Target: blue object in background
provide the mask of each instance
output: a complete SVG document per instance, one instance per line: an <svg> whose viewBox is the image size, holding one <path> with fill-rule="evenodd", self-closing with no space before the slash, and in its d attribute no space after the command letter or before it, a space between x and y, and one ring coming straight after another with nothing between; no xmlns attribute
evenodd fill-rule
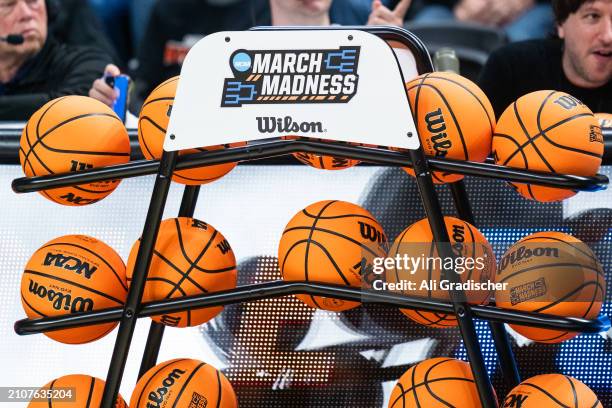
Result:
<svg viewBox="0 0 612 408"><path fill-rule="evenodd" d="M113 105L113 110L125 124L127 109L128 99L130 79L128 75L120 75L115 77L109 76L105 77L105 82L110 86L114 88L118 92L119 96L115 101Z"/></svg>

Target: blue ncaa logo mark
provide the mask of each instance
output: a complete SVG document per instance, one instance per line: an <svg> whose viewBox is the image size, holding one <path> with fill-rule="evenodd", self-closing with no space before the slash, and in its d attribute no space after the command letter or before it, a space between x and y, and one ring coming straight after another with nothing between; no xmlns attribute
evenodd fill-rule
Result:
<svg viewBox="0 0 612 408"><path fill-rule="evenodd" d="M233 56L232 61L232 65L235 70L239 72L246 72L251 68L252 62L251 56L245 52L238 52Z"/></svg>

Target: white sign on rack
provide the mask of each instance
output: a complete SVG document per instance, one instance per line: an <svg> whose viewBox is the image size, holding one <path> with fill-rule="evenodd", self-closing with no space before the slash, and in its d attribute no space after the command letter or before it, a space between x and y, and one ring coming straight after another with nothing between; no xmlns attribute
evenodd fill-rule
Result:
<svg viewBox="0 0 612 408"><path fill-rule="evenodd" d="M184 62L163 149L170 151L286 136L298 136L411 149L416 149L419 144L398 59L390 46L377 36L358 30L322 30L219 32L203 38L189 52Z"/></svg>

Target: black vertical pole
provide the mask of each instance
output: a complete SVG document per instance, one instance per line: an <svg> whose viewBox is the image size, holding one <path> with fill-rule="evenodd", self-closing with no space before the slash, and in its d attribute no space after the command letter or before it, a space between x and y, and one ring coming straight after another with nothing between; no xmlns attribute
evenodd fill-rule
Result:
<svg viewBox="0 0 612 408"><path fill-rule="evenodd" d="M503 323L489 321L488 323L491 330L494 342L499 359L500 367L506 384L510 390L521 382L519 370L518 370L512 349L511 344ZM466 189L463 181L450 184L453 199L460 218L476 226Z"/></svg>
<svg viewBox="0 0 612 408"><path fill-rule="evenodd" d="M482 406L486 408L497 408L497 402L479 345L472 314L471 309L465 298L463 291L451 290L450 294L451 298L474 378L479 394ZM438 251L440 257L453 257L449 243L449 238L446 228L440 203L436 194L433 183L422 148L420 147L416 150L410 150L410 155L415 173L418 187L426 214L429 222ZM443 269L444 276L452 282L460 282L454 271Z"/></svg>
<svg viewBox="0 0 612 408"><path fill-rule="evenodd" d="M152 257L153 250L171 182L171 178L176 164L178 152L168 152L164 151L160 163L159 171L156 179L142 235L142 239L136 259L133 279L130 285L113 352L107 376L101 404L101 408L114 408L119 389L137 318L137 314L141 301L146 278Z"/></svg>
<svg viewBox="0 0 612 408"><path fill-rule="evenodd" d="M139 379L151 368L156 365L159 352L164 331L165 325L152 321L151 324L140 367L138 377ZM200 186L186 186L183 195L178 216L181 217L193 217L198 197Z"/></svg>

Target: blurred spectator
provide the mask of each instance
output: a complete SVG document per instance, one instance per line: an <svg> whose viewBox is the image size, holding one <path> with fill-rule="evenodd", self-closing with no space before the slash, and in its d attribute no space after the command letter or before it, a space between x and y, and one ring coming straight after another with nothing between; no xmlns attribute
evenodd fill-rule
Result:
<svg viewBox="0 0 612 408"><path fill-rule="evenodd" d="M87 0L48 0L49 32L59 41L71 45L81 45L95 47L100 49L111 57L110 61L120 66L125 66L125 60L120 58L114 46L109 39L98 17L90 5Z"/></svg>
<svg viewBox="0 0 612 408"><path fill-rule="evenodd" d="M313 0L306 2L299 0L184 0L180 2L173 0L159 0L152 10L146 34L141 45L138 57L139 66L135 74L135 88L130 106L132 112L137 113L146 97L158 84L171 77L179 74L181 65L188 51L199 39L208 34L224 30L244 30L257 25L310 25L349 24L391 24L402 25L404 16L411 2L410 0L400 0L394 8L389 9L379 0L369 0L369 7L361 0L343 0L336 6L341 18L337 19L331 12L332 0ZM93 83L90 95L110 105L115 97L115 92L100 79ZM367 15L363 14L364 21L351 23L350 20L358 17L348 11L353 4L361 4L361 10L371 10ZM108 66L107 74L116 75L119 71L115 66Z"/></svg>
<svg viewBox="0 0 612 408"><path fill-rule="evenodd" d="M118 52L123 62L127 62L130 58L132 53L132 44L130 40L130 0L85 0L92 7L102 24L103 29L115 48ZM63 2L70 2L75 0L60 0ZM139 2L144 0L135 0ZM83 0L76 0L80 2Z"/></svg>
<svg viewBox="0 0 612 408"><path fill-rule="evenodd" d="M489 98L498 117L508 106L521 96L533 91L547 89L567 92L581 100L594 112L612 112L612 0L552 0L557 26L558 39L534 40L507 45L492 53L484 69L480 79L480 85Z"/></svg>
<svg viewBox="0 0 612 408"><path fill-rule="evenodd" d="M27 120L37 109L50 100L65 95L78 94L85 95L94 79L100 76L110 57L98 49L68 45L58 42L52 35L48 35L48 23L47 6L45 0L0 0L0 36L4 37L10 34L18 34L23 36L25 41L20 45L13 45L6 42L0 42L0 120Z"/></svg>
<svg viewBox="0 0 612 408"><path fill-rule="evenodd" d="M511 41L518 41L546 37L549 33L553 26L553 15L549 1L543 0L428 0L414 16L413 21L418 22L448 20L468 21L485 25L503 28Z"/></svg>
<svg viewBox="0 0 612 408"><path fill-rule="evenodd" d="M270 18L268 0L159 0L153 7L144 36L137 53L138 67L134 75L135 86L130 111L137 113L147 95L161 82L180 73L180 67L187 52L195 43L205 35L224 30L244 30L256 25L270 25Z"/></svg>
<svg viewBox="0 0 612 408"><path fill-rule="evenodd" d="M141 42L144 36L145 30L148 24L151 13L156 0L130 0L130 11L129 15L130 21L130 28L132 40L132 49L135 54L140 48Z"/></svg>

